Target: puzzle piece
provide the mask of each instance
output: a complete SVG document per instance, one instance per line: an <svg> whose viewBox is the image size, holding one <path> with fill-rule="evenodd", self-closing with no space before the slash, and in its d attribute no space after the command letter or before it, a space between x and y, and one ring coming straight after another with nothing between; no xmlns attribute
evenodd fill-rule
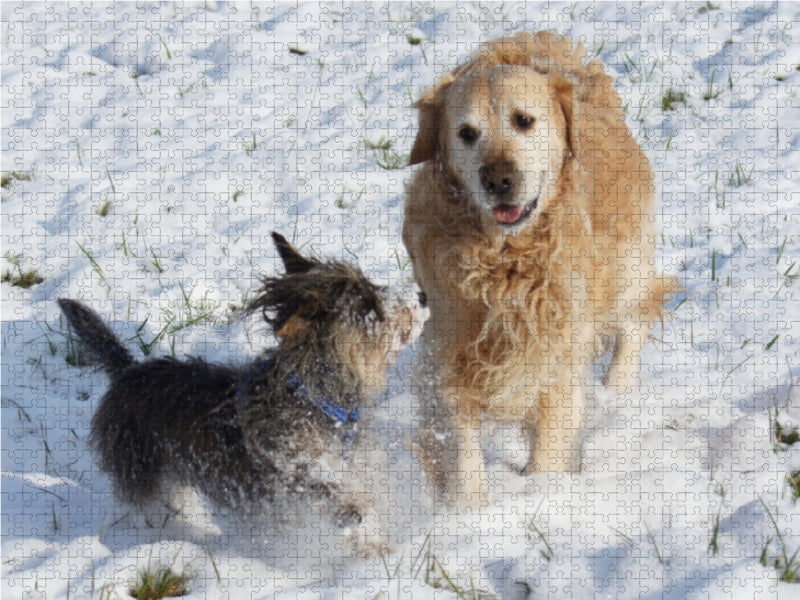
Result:
<svg viewBox="0 0 800 600"><path fill-rule="evenodd" d="M797 595L800 476L800 399L798 170L800 51L795 39L800 13L797 3L603 3L175 4L4 2L0 7L3 34L0 298L2 302L2 596L15 598L128 597L141 569L169 568L190 597L271 598L341 597L540 597L791 598ZM107 376L91 368L57 307L58 298L74 298L93 308L135 358L198 356L220 364L251 365L312 315L301 312L279 336L258 316L240 316L265 278L281 271L270 233L280 232L306 256L358 264L370 281L395 293L419 279L435 314L420 344L399 354L361 432L372 445L358 463L378 511L367 525L390 540L381 553L355 559L340 533L348 516L312 502L294 528L255 528L197 491L183 490L179 515L159 507L149 519L118 498L89 443L93 417L110 385ZM565 35L568 47L551 38L527 64L507 46L509 65L488 74L490 60L468 67L480 44L521 32ZM345 459L318 468L334 484L354 474ZM657 306L661 274L676 278L682 289ZM427 169L445 176L417 198L414 179ZM567 171L574 180L562 204L548 204ZM557 253L553 270L540 269L549 251ZM451 504L441 495L454 489L464 502ZM436 84L458 93L425 95ZM452 357L435 354L451 338Z"/></svg>

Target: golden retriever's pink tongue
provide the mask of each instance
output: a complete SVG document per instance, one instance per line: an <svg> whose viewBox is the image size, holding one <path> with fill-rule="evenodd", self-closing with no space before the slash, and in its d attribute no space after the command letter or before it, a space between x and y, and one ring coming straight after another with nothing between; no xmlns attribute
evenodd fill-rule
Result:
<svg viewBox="0 0 800 600"><path fill-rule="evenodd" d="M519 219L523 211L523 206L514 206L502 205L493 209L493 213L497 221L504 223L514 223Z"/></svg>

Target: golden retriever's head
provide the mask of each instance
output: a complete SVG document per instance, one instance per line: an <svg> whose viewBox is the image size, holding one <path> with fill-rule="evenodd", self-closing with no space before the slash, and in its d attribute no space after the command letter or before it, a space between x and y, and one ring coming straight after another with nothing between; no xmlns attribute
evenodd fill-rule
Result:
<svg viewBox="0 0 800 600"><path fill-rule="evenodd" d="M447 170L457 179L468 198L490 222L512 232L523 227L536 212L544 210L557 184L558 176L568 149L566 119L548 77L524 66L502 65L479 71L457 80L447 90L437 143Z"/></svg>
<svg viewBox="0 0 800 600"><path fill-rule="evenodd" d="M610 81L599 64L582 65L583 47L573 48L567 40L542 31L534 37L522 34L488 43L468 62L447 74L414 105L419 109L419 131L411 152L410 165L434 159L454 181L461 195L478 210L485 225L512 234L519 232L538 214L544 212L557 191L565 161L577 150L575 105L579 91L585 96L587 90ZM579 90L579 83L588 84Z"/></svg>

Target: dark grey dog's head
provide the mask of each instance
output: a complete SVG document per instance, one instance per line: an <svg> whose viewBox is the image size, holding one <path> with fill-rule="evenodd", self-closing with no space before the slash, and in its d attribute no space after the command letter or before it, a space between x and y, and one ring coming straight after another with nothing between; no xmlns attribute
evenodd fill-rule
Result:
<svg viewBox="0 0 800 600"><path fill-rule="evenodd" d="M284 275L264 278L258 294L247 307L248 312L260 312L285 347L296 349L296 353L308 354L309 358L334 353L341 364L349 366L359 378L367 382L369 387L382 387L386 365L394 362L397 352L416 340L429 313L424 296L414 285L396 289L373 284L355 265L333 260L324 261L303 256L281 234L273 233L272 237L285 269Z"/></svg>

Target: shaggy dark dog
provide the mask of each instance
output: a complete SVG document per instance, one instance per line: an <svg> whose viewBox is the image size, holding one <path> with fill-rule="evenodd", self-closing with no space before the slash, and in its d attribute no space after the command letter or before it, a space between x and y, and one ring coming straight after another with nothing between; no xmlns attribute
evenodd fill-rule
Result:
<svg viewBox="0 0 800 600"><path fill-rule="evenodd" d="M95 312L73 300L61 299L58 303L86 353L105 370L112 382L92 420L92 444L102 469L111 475L119 498L145 510L164 502L173 502L182 487L193 486L216 504L252 521L274 513L276 503L292 512L294 504L311 502L318 511L324 511L359 544L368 536L359 526L365 526L371 507L369 487L363 475L375 468L365 464L364 411L373 395L383 387L386 367L394 362L398 352L417 338L427 314L424 295L416 291L392 292L371 283L357 268L338 262L303 258L280 234L272 235L286 269L285 276L264 278L262 290L247 310L261 312L281 342L248 366L236 367L208 363L198 358L179 360L167 356L137 363Z"/></svg>

